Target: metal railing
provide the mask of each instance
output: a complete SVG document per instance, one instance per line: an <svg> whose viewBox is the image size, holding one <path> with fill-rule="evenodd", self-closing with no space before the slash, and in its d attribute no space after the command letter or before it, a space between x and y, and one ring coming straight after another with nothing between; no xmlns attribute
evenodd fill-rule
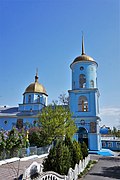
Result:
<svg viewBox="0 0 120 180"><path fill-rule="evenodd" d="M11 152L8 152L5 150L1 152L0 159L1 160L7 159L15 157L21 157L19 158L27 157L28 155L28 148L23 148L19 150L15 150ZM36 146L34 147L29 147L29 156L33 155L40 155L48 153L50 148L50 145L46 146L37 148Z"/></svg>

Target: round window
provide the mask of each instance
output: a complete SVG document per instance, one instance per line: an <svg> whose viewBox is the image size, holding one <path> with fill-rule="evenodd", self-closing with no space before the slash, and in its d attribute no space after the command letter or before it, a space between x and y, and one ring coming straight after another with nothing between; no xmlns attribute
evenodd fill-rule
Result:
<svg viewBox="0 0 120 180"><path fill-rule="evenodd" d="M83 119L80 121L81 125L85 125L85 121Z"/></svg>
<svg viewBox="0 0 120 180"><path fill-rule="evenodd" d="M84 67L82 66L81 65L80 70L84 70Z"/></svg>

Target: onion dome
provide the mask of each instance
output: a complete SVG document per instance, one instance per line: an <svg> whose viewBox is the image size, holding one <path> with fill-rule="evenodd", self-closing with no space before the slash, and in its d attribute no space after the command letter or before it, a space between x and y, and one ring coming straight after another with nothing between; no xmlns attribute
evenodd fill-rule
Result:
<svg viewBox="0 0 120 180"><path fill-rule="evenodd" d="M27 88L26 87L25 93L40 93L44 94L48 96L46 91L43 85L38 82L38 75L36 72L35 81L35 82L30 84Z"/></svg>

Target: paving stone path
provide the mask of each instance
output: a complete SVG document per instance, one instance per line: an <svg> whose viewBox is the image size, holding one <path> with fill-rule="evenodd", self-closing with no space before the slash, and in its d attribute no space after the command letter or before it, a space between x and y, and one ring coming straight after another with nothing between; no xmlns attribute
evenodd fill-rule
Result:
<svg viewBox="0 0 120 180"><path fill-rule="evenodd" d="M39 163L42 163L44 158L36 158L34 159L33 159L25 161L17 161L12 163L8 163L0 166L0 180L13 180L17 177L18 177L22 174L24 173L25 169L31 165L33 161L34 162L35 161Z"/></svg>

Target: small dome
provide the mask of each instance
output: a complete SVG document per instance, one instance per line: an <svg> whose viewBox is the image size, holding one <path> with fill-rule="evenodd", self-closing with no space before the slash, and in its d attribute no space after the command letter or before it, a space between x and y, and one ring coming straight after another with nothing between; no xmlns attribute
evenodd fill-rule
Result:
<svg viewBox="0 0 120 180"><path fill-rule="evenodd" d="M26 88L25 92L31 92L29 93L34 92L35 94L35 92L47 94L45 88L43 87L44 86L37 82L33 83L32 83Z"/></svg>
<svg viewBox="0 0 120 180"><path fill-rule="evenodd" d="M47 93L43 85L38 82L38 78L37 73L35 77L35 82L30 84L27 88L26 87L25 93L42 93L46 95L47 95Z"/></svg>

